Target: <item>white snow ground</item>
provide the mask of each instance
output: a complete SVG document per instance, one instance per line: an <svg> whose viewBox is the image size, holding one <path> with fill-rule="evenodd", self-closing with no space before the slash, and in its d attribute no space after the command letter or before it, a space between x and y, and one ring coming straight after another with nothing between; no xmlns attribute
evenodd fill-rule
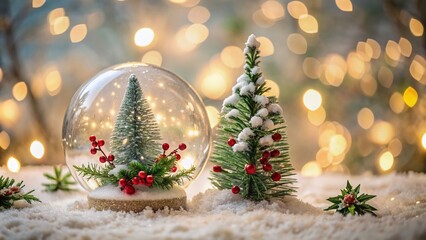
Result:
<svg viewBox="0 0 426 240"><path fill-rule="evenodd" d="M192 197L187 210L175 211L165 210L154 213L151 209L138 214L106 211L95 211L87 207L86 193L82 190L70 193L63 192L49 193L42 191L41 182L45 182L42 172L52 171L52 167L24 167L18 175L7 172L5 168L0 168L0 175L8 176L25 181L26 189L36 189L35 194L43 201L29 207L8 210L0 212L0 239L172 239L327 239L426 239L426 174L393 174L382 176L363 175L348 177L353 185L361 184L361 192L378 195L370 203L379 209L377 218L372 216L350 216L345 218L340 215L322 211L328 204L325 198L339 194L339 188L344 188L347 177L342 175L326 175L314 178L298 177L298 196L285 198L283 202L277 201L269 203L265 201L256 203L245 200L227 191L208 190L195 196L200 190L204 191L209 185L205 175L188 189L188 196Z"/></svg>

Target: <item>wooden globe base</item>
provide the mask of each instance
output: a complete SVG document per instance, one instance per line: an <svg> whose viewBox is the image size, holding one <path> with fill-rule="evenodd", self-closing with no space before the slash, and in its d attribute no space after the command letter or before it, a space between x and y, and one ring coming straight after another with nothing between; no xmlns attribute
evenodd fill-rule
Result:
<svg viewBox="0 0 426 240"><path fill-rule="evenodd" d="M132 195L127 195L114 186L103 186L89 193L88 198L88 203L89 207L100 211L105 210L133 212L140 212L149 207L155 211L168 207L170 209L180 210L181 208L186 209L186 203L187 199L185 191L178 187L168 190L144 188L140 189L137 189L136 193Z"/></svg>

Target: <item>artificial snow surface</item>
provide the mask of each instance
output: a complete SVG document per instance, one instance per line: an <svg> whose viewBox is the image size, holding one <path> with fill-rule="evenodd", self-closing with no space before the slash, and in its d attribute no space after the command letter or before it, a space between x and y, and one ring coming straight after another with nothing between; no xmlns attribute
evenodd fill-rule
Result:
<svg viewBox="0 0 426 240"><path fill-rule="evenodd" d="M288 197L280 201L254 203L243 199L226 191L208 190L195 196L197 190L209 187L206 174L194 184L198 189L188 189L188 196L192 198L186 211L175 211L163 210L155 213L148 209L138 214L107 211L97 211L87 208L86 191L49 193L42 192L40 183L45 181L42 172L52 171L52 167L26 167L17 175L0 168L0 175L8 176L25 181L26 189L36 189L35 193L43 202L21 209L13 209L0 212L0 239L178 239L346 239L426 239L426 174L392 174L378 177L366 175L348 178L353 185L361 184L361 192L376 194L377 198L370 201L372 205L379 209L377 218L368 215L345 217L320 210L328 205L326 197L338 195L340 188L344 187L347 177L342 175L327 175L315 178L299 177L297 197Z"/></svg>
<svg viewBox="0 0 426 240"><path fill-rule="evenodd" d="M156 188L149 188L145 186L136 186L137 191L131 195L123 194L118 186L107 185L102 187L101 187L94 190L89 194L92 199L105 199L125 201L144 200L157 200L164 199L179 198L187 196L185 192L181 187L175 187L167 191L163 191L162 189Z"/></svg>

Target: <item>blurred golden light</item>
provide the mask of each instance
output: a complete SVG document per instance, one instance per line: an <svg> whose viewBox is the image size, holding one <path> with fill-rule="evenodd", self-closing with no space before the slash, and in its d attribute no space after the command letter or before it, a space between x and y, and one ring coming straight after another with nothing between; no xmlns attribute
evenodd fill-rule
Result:
<svg viewBox="0 0 426 240"><path fill-rule="evenodd" d="M297 1L292 1L288 3L287 8L289 13L293 18L298 19L302 16L306 15L308 14L308 10L306 6L303 2Z"/></svg>
<svg viewBox="0 0 426 240"><path fill-rule="evenodd" d="M376 121L376 122L370 130L369 137L369 139L373 142L377 144L383 145L387 144L394 138L395 134L394 128L393 128L392 124L389 123L384 121L378 120L380 121Z"/></svg>
<svg viewBox="0 0 426 240"><path fill-rule="evenodd" d="M259 48L260 52L260 56L264 57L272 55L274 52L274 46L272 42L269 38L261 36L262 37L257 37L256 40L260 42L260 46Z"/></svg>
<svg viewBox="0 0 426 240"><path fill-rule="evenodd" d="M216 107L212 106L206 106L206 110L208 115L209 121L212 128L216 126L219 122L219 119L220 115L219 111Z"/></svg>
<svg viewBox="0 0 426 240"><path fill-rule="evenodd" d="M50 96L54 96L58 94L61 89L62 81L60 73L56 70L52 70L46 75L45 82L46 89L47 89Z"/></svg>
<svg viewBox="0 0 426 240"><path fill-rule="evenodd" d="M345 137L342 135L338 134L331 137L330 140L328 148L330 153L334 156L338 156L344 153L347 147L347 143Z"/></svg>
<svg viewBox="0 0 426 240"><path fill-rule="evenodd" d="M49 12L48 17L48 21L49 25L53 25L55 20L60 17L61 17L65 16L65 12L64 8L56 8Z"/></svg>
<svg viewBox="0 0 426 240"><path fill-rule="evenodd" d="M325 121L326 117L326 113L325 109L322 106L317 109L313 111L308 111L308 119L310 123L316 126L319 126Z"/></svg>
<svg viewBox="0 0 426 240"><path fill-rule="evenodd" d="M168 0L173 3L178 4L185 7L192 7L196 5L201 1L199 0Z"/></svg>
<svg viewBox="0 0 426 240"><path fill-rule="evenodd" d="M3 71L0 67L0 83L2 81L3 77Z"/></svg>
<svg viewBox="0 0 426 240"><path fill-rule="evenodd" d="M320 78L325 84L337 87L341 85L345 76L347 69L347 64L344 58L341 56L337 54L331 54L329 55L328 55L324 62L324 67L323 65L324 72L323 76Z"/></svg>
<svg viewBox="0 0 426 240"><path fill-rule="evenodd" d="M244 54L242 50L239 47L235 46L227 46L221 51L220 56L222 62L227 66L231 68L237 68L241 67L244 63Z"/></svg>
<svg viewBox="0 0 426 240"><path fill-rule="evenodd" d="M188 20L193 23L197 23L201 24L207 22L209 19L211 15L209 10L205 7L201 6L196 6L190 10L187 17L188 17Z"/></svg>
<svg viewBox="0 0 426 240"><path fill-rule="evenodd" d="M330 153L328 149L328 147L322 147L316 154L316 160L319 165L323 168L324 168L332 164L333 158L333 157Z"/></svg>
<svg viewBox="0 0 426 240"><path fill-rule="evenodd" d="M423 132L422 141L422 145L425 150L426 148L426 131L424 134Z"/></svg>
<svg viewBox="0 0 426 240"><path fill-rule="evenodd" d="M76 43L80 42L86 37L87 33L87 28L86 24L78 24L73 27L70 32L70 39L72 43Z"/></svg>
<svg viewBox="0 0 426 240"><path fill-rule="evenodd" d="M347 12L351 12L353 9L352 2L349 0L335 0L335 2L338 8L343 11Z"/></svg>
<svg viewBox="0 0 426 240"><path fill-rule="evenodd" d="M374 121L374 115L372 111L368 108L362 108L358 113L357 118L359 126L364 129L368 129L373 125Z"/></svg>
<svg viewBox="0 0 426 240"><path fill-rule="evenodd" d="M30 146L30 151L31 153L35 158L40 159L42 158L45 152L44 146L43 145L40 141L36 140L32 142Z"/></svg>
<svg viewBox="0 0 426 240"><path fill-rule="evenodd" d="M205 41L207 38L209 34L209 30L208 29L205 25L201 24L191 24L185 31L185 36L188 41L194 44L199 44Z"/></svg>
<svg viewBox="0 0 426 240"><path fill-rule="evenodd" d="M201 93L208 98L216 100L221 99L226 92L227 87L227 83L223 75L219 73L211 73L203 78L201 81Z"/></svg>
<svg viewBox="0 0 426 240"><path fill-rule="evenodd" d="M12 126L15 122L19 116L19 107L17 103L12 99L11 99L1 102L0 103L0 111L1 113L0 118L0 122L5 125L8 126Z"/></svg>
<svg viewBox="0 0 426 240"><path fill-rule="evenodd" d="M306 76L312 79L316 79L320 78L321 74L321 65L320 61L312 57L308 57L304 59L303 66L303 71Z"/></svg>
<svg viewBox="0 0 426 240"><path fill-rule="evenodd" d="M410 42L405 38L401 37L399 41L399 45L400 49L402 55L406 57L410 57L410 56L412 52L412 46Z"/></svg>
<svg viewBox="0 0 426 240"><path fill-rule="evenodd" d="M158 65L156 66L161 66L162 62L162 56L160 52L153 50L151 51L146 52L142 58L141 62L149 64Z"/></svg>
<svg viewBox="0 0 426 240"><path fill-rule="evenodd" d="M399 61L400 57L400 46L395 41L389 40L387 44L385 49L386 53L386 54L391 60L395 61Z"/></svg>
<svg viewBox="0 0 426 240"><path fill-rule="evenodd" d="M278 98L279 98L280 92L280 91L279 87L277 83L271 80L267 79L265 81L265 86L271 89L268 92L264 93L265 96L270 97L274 96Z"/></svg>
<svg viewBox="0 0 426 240"><path fill-rule="evenodd" d="M155 35L154 31L150 28L142 28L138 30L137 30L134 36L134 40L136 45L142 47L148 46L149 45L153 42Z"/></svg>
<svg viewBox="0 0 426 240"><path fill-rule="evenodd" d="M383 86L387 88L390 88L393 82L393 77L394 79L393 73L390 69L384 66L381 66L378 73L378 80L381 84Z"/></svg>
<svg viewBox="0 0 426 240"><path fill-rule="evenodd" d="M423 35L424 29L424 28L421 22L418 20L414 18L411 18L409 23L409 27L412 34L415 36L419 37Z"/></svg>
<svg viewBox="0 0 426 240"><path fill-rule="evenodd" d="M186 35L186 31L188 27L189 26L183 26L183 27L179 29L175 36L175 40L178 47L178 49L182 50L187 52L193 50L197 45L187 40Z"/></svg>
<svg viewBox="0 0 426 240"><path fill-rule="evenodd" d="M272 20L277 20L283 18L285 14L283 6L278 1L268 0L261 5L261 9L264 15L268 18Z"/></svg>
<svg viewBox="0 0 426 240"><path fill-rule="evenodd" d="M368 96L372 96L376 93L377 89L377 82L371 75L367 74L361 79L360 84L361 89L364 94Z"/></svg>
<svg viewBox="0 0 426 240"><path fill-rule="evenodd" d="M347 58L348 73L355 79L360 79L364 76L365 70L365 64L363 60L360 56L360 55L354 52L350 52Z"/></svg>
<svg viewBox="0 0 426 240"><path fill-rule="evenodd" d="M50 25L50 31L52 35L58 35L64 33L68 28L70 24L70 21L68 17L66 16L61 16L63 17L59 17L55 18L52 25Z"/></svg>
<svg viewBox="0 0 426 240"><path fill-rule="evenodd" d="M298 23L301 30L307 33L313 34L318 32L318 23L315 17L314 17L311 15L307 14L302 16L298 19Z"/></svg>
<svg viewBox="0 0 426 240"><path fill-rule="evenodd" d="M416 80L422 83L422 84L426 84L426 77L425 73L426 63L425 59L421 56L420 55L416 55L410 65L409 70L412 77Z"/></svg>
<svg viewBox="0 0 426 240"><path fill-rule="evenodd" d="M412 87L408 87L404 92L403 97L405 104L411 108L417 103L418 97L417 91L413 88Z"/></svg>
<svg viewBox="0 0 426 240"><path fill-rule="evenodd" d="M391 152L393 156L398 157L402 150L402 145L401 141L397 138L396 138L394 139L389 143L388 148L390 152Z"/></svg>
<svg viewBox="0 0 426 240"><path fill-rule="evenodd" d="M271 19L264 15L263 11L260 9L253 13L252 18L255 24L261 27L266 28L273 26L275 23L275 21Z"/></svg>
<svg viewBox="0 0 426 240"><path fill-rule="evenodd" d="M193 157L189 156L186 156L186 157L179 161L178 164L179 165L183 168L185 169L189 169L193 166L194 162L195 162Z"/></svg>
<svg viewBox="0 0 426 240"><path fill-rule="evenodd" d="M26 96L28 91L27 86L25 83L26 82L17 82L13 87L12 92L13 96L17 101L21 101L25 99Z"/></svg>
<svg viewBox="0 0 426 240"><path fill-rule="evenodd" d="M309 161L311 162L307 162L302 168L301 171L301 175L305 177L313 177L320 176L322 173L322 169L320 165L317 162L313 161Z"/></svg>
<svg viewBox="0 0 426 240"><path fill-rule="evenodd" d="M1 147L4 151L5 150L9 147L10 143L10 138L7 132L5 131L1 131L0 134L0 149Z"/></svg>
<svg viewBox="0 0 426 240"><path fill-rule="evenodd" d="M290 51L291 51L296 54L305 54L307 50L307 42L305 38L300 34L296 33L292 33L294 34L290 34L287 39L287 45Z"/></svg>
<svg viewBox="0 0 426 240"><path fill-rule="evenodd" d="M91 13L87 14L87 25L89 29L93 29L97 28L103 23L105 19L105 13L99 10Z"/></svg>
<svg viewBox="0 0 426 240"><path fill-rule="evenodd" d="M379 163L381 170L386 171L390 170L392 167L394 163L394 158L392 154L388 151L382 153L379 159Z"/></svg>
<svg viewBox="0 0 426 240"><path fill-rule="evenodd" d="M356 49L356 52L363 61L368 62L370 61L373 56L373 49L368 43L364 42L358 42Z"/></svg>
<svg viewBox="0 0 426 240"><path fill-rule="evenodd" d="M320 93L317 91L313 89L310 89L306 91L303 96L303 102L305 107L310 110L313 111L317 110L320 106L321 107L322 102L322 98Z"/></svg>
<svg viewBox="0 0 426 240"><path fill-rule="evenodd" d="M15 173L19 172L21 165L21 163L16 158L12 157L10 157L7 162L7 166L8 170L14 173Z"/></svg>
<svg viewBox="0 0 426 240"><path fill-rule="evenodd" d="M402 95L398 92L394 92L391 97L389 101L389 104L392 111L398 114L402 112L404 110L405 106L404 99Z"/></svg>
<svg viewBox="0 0 426 240"><path fill-rule="evenodd" d="M370 39L367 39L366 43L370 46L373 51L372 58L377 59L379 58L381 53L381 49L380 45L376 40L372 39L368 38Z"/></svg>
<svg viewBox="0 0 426 240"><path fill-rule="evenodd" d="M45 4L46 0L32 0L32 7L35 8L39 8L44 5L44 2Z"/></svg>

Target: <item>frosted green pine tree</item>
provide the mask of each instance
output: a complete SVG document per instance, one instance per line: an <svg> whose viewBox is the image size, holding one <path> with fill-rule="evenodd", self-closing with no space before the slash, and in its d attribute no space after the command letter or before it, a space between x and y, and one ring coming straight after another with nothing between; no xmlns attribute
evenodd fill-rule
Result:
<svg viewBox="0 0 426 240"><path fill-rule="evenodd" d="M281 197L295 193L295 189L292 185L296 180L290 177L293 173L293 168L290 162L282 108L278 105L276 97L267 97L263 95L271 89L266 87L264 78L259 67L259 48L260 44L252 34L248 39L244 51L246 63L244 67L245 73L238 78L236 84L232 89L232 95L224 100L218 131L218 137L214 145L213 155L211 160L214 164L211 180L213 185L219 189L231 189L234 194L239 194L245 198L257 201Z"/></svg>
<svg viewBox="0 0 426 240"><path fill-rule="evenodd" d="M161 151L159 141L161 139L158 125L151 110L147 101L144 97L140 85L136 76L132 74L129 78L129 83L126 91L116 120L111 138L111 150L114 154L118 164L127 164L134 160L139 160L151 166L159 152Z"/></svg>

